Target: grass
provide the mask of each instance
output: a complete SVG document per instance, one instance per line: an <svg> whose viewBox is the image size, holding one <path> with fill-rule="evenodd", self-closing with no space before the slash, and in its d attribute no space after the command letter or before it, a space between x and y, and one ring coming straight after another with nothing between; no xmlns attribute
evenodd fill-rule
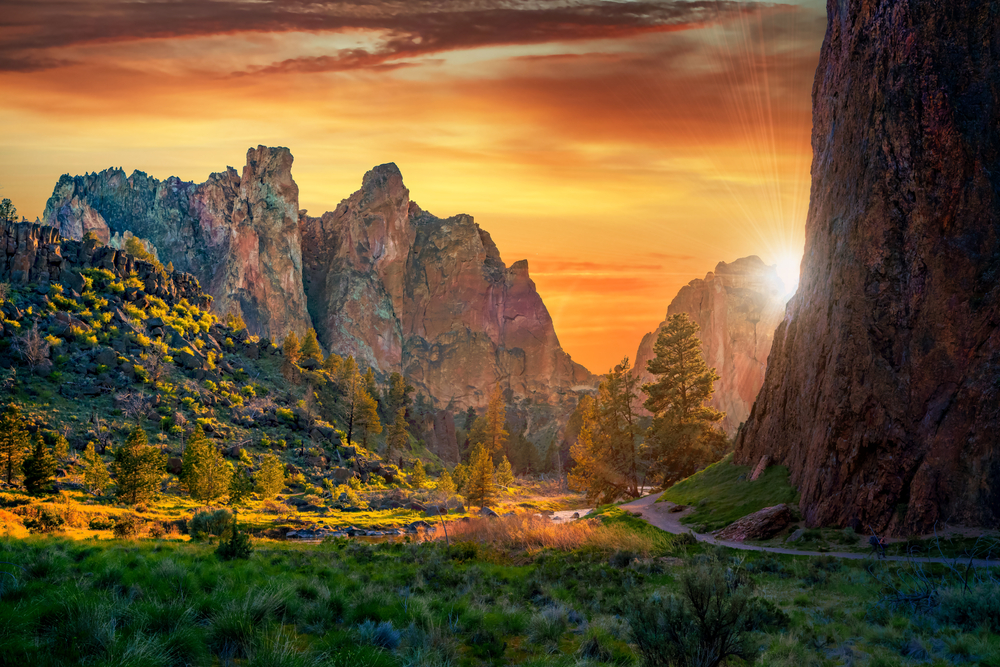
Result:
<svg viewBox="0 0 1000 667"><path fill-rule="evenodd" d="M675 537L629 515L629 518L641 524L641 530L614 515L607 515L610 520L592 519L556 524L546 518L522 513L497 518L477 518L464 522L452 523L448 529L449 538L457 542L473 542L512 552L522 551L530 554L546 549L569 551L576 549L591 549L602 552L627 552L645 557L667 553L673 549ZM444 538L444 529L437 527L435 536ZM626 514L614 507L620 514Z"/></svg>
<svg viewBox="0 0 1000 667"><path fill-rule="evenodd" d="M691 525L697 532L709 532L722 528L743 517L764 508L784 503L794 507L798 504L798 493L788 482L788 469L783 466L771 466L754 482L747 481L750 471L749 467L733 465L732 461L733 455L729 453L727 457L671 487L663 493L658 502L670 501L680 505L694 506L695 510L683 519L683 523Z"/></svg>
<svg viewBox="0 0 1000 667"><path fill-rule="evenodd" d="M969 591L963 591L961 574L936 566L917 571L912 565L867 561L859 562L683 548L627 559L616 558L608 541L595 548L587 536L604 530L619 539L628 536L633 518L616 508L601 508L602 522L577 522L587 528L577 547L522 549L511 543L400 543L372 545L340 540L310 546L260 541L248 561L220 562L206 544L157 540L122 542L40 537L0 540L0 561L7 563L0 591L0 650L8 664L55 665L100 664L169 665L311 665L378 666L518 664L531 665L636 665L628 618L637 601L676 594L686 568L716 563L787 615L782 627L754 634L755 664L800 666L851 663L862 665L953 664L1000 665L1000 634L989 624L996 613L997 586L982 571L975 573ZM892 600L918 581L930 581L939 590L936 606L915 610Z"/></svg>

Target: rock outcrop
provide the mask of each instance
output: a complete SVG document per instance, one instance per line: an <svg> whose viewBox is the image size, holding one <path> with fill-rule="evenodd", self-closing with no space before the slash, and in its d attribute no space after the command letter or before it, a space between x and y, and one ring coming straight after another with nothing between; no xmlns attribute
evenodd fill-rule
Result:
<svg viewBox="0 0 1000 667"><path fill-rule="evenodd" d="M721 530L717 535L718 539L742 542L749 540L765 540L775 536L790 525L795 520L792 512L786 504L779 505L762 509L740 519Z"/></svg>
<svg viewBox="0 0 1000 667"><path fill-rule="evenodd" d="M119 168L81 176L62 175L45 207L44 223L58 228L64 238L80 240L89 231L106 245L130 233L153 245L162 262L171 262L177 270L192 273L215 299L215 311L221 314L232 312L243 317L251 331L280 341L290 330L302 334L310 324L302 283L301 246L298 223L298 189L291 176L292 155L286 148L250 148L242 176L231 167L225 172L212 174L206 182L198 185L172 177L162 181L135 170L129 177Z"/></svg>
<svg viewBox="0 0 1000 667"><path fill-rule="evenodd" d="M172 177L162 182L138 171L127 177L121 169L60 179L46 207L45 221L73 239L92 231L103 242L121 245L131 233L153 248L160 260L195 275L215 301L216 314L240 313L252 332L277 340L314 325L325 349L355 358L362 368L373 367L383 373L399 370L439 410L457 411L484 407L492 388L498 383L511 392L512 402L529 414L529 432L547 441L574 408L578 390L592 390L596 379L562 350L549 315L529 275L526 260L507 268L490 236L468 214L440 220L413 203L395 164L380 165L364 176L361 188L333 210L315 218L298 209L298 189L291 175L292 156L286 148L251 148L242 175L231 168L198 185ZM453 420L440 414L427 423L428 443L445 460L457 459Z"/></svg>
<svg viewBox="0 0 1000 667"><path fill-rule="evenodd" d="M708 365L715 368L720 377L716 383L711 405L726 414L721 426L731 437L746 419L762 384L775 329L783 319L786 301L784 287L774 267L766 265L759 257L752 256L729 263L720 262L714 271L707 274L704 280L696 279L681 289L668 307L667 318L679 313L686 313L699 325L703 354ZM642 339L633 364L634 373L644 384L654 379L647 369L647 363L655 357L654 346L659 333L667 324L666 318L656 330Z"/></svg>
<svg viewBox="0 0 1000 667"><path fill-rule="evenodd" d="M764 454L789 467L808 526L853 524L899 535L927 531L940 521L995 527L1000 525L1000 288L1000 132L1000 17L992 3L925 0L830 0L828 29L814 86L813 179L802 278L775 338L764 385L737 443L737 462L753 466Z"/></svg>
<svg viewBox="0 0 1000 667"><path fill-rule="evenodd" d="M507 268L489 234L467 214L442 219L425 212L411 199L396 165L386 163L365 174L360 189L331 212L318 217L301 214L306 293L319 338L323 345L385 371L400 370L419 391L433 398L435 406L453 411L484 407L493 386L499 383L517 398L571 412L577 389L591 389L595 378L561 349L550 317L529 276L526 260Z"/></svg>

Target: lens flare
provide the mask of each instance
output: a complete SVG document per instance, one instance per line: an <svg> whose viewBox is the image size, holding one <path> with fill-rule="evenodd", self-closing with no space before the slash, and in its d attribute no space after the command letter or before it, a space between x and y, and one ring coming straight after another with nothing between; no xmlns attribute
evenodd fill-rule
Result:
<svg viewBox="0 0 1000 667"><path fill-rule="evenodd" d="M783 281L787 296L796 293L800 275L801 256L789 253L780 257L777 262L777 271L779 278Z"/></svg>

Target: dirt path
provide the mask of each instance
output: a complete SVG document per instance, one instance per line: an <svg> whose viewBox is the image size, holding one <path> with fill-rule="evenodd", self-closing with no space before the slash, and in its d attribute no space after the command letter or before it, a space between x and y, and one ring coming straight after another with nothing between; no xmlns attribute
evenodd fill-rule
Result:
<svg viewBox="0 0 1000 667"><path fill-rule="evenodd" d="M872 558L871 554L864 553L807 551L778 547L766 547L718 539L710 534L693 533L689 528L681 523L681 519L691 512L692 508L676 513L668 512L674 503L667 502L655 503L661 494L657 493L620 506L624 509L641 514L642 518L652 525L670 533L677 534L691 532L698 541L734 549L790 555L809 556L830 556L847 559L862 560ZM969 560L933 557L888 556L884 560L900 562L939 563L964 567L969 564ZM998 560L972 559L972 565L979 567L1000 565Z"/></svg>

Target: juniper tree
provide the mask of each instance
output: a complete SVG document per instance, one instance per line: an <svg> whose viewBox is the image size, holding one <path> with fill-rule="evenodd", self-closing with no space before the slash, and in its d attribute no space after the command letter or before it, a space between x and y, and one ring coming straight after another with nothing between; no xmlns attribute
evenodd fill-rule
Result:
<svg viewBox="0 0 1000 667"><path fill-rule="evenodd" d="M410 473L409 480L410 485L417 489L422 488L427 480L426 472L420 459L417 459L412 472Z"/></svg>
<svg viewBox="0 0 1000 667"><path fill-rule="evenodd" d="M503 456L501 462L497 465L496 472L496 481L499 486L507 489L515 482L515 478L513 472L511 464L507 456Z"/></svg>
<svg viewBox="0 0 1000 667"><path fill-rule="evenodd" d="M285 469L279 457L272 452L267 452L262 459L261 468L255 476L256 486L257 492L265 499L271 499L281 492L285 485Z"/></svg>
<svg viewBox="0 0 1000 667"><path fill-rule="evenodd" d="M385 458L386 462L390 462L394 452L399 451L406 447L409 440L409 436L405 416L406 411L405 407L400 407L396 412L396 417L393 423L390 425L386 440L386 451Z"/></svg>
<svg viewBox="0 0 1000 667"><path fill-rule="evenodd" d="M456 493L456 486L450 473L445 469L437 480L436 489L439 494L449 498Z"/></svg>
<svg viewBox="0 0 1000 667"><path fill-rule="evenodd" d="M4 479L9 486L20 478L22 464L29 441L29 434L24 425L24 421L19 408L11 402L0 417L0 467Z"/></svg>
<svg viewBox="0 0 1000 667"><path fill-rule="evenodd" d="M96 451L93 443L88 443L83 455L83 483L88 492L100 495L109 487L111 481L107 466L103 459Z"/></svg>
<svg viewBox="0 0 1000 667"><path fill-rule="evenodd" d="M282 348L285 361L290 364L294 364L300 359L300 347L298 339L294 331L291 331L285 338Z"/></svg>
<svg viewBox="0 0 1000 667"><path fill-rule="evenodd" d="M465 484L464 493L470 505L474 504L483 507L495 504L499 496L494 477L495 471L489 450L484 446L479 446L474 453L467 480Z"/></svg>
<svg viewBox="0 0 1000 667"><path fill-rule="evenodd" d="M221 453L207 438L199 423L189 436L182 458L182 480L192 498L204 504L211 504L229 492L233 474L232 468L223 458Z"/></svg>
<svg viewBox="0 0 1000 667"><path fill-rule="evenodd" d="M610 371L600 385L597 398L583 397L578 407L583 421L576 442L570 450L576 464L569 477L573 487L584 491L588 499L608 503L624 496L636 498L640 495L641 464L638 439L641 431L632 404L637 400L636 381L631 372L628 357Z"/></svg>
<svg viewBox="0 0 1000 667"><path fill-rule="evenodd" d="M112 466L117 486L117 496L132 505L150 500L156 496L165 467L166 456L156 448L149 446L145 431L137 426L129 435L124 445L115 450Z"/></svg>
<svg viewBox="0 0 1000 667"><path fill-rule="evenodd" d="M51 490L54 475L56 468L56 461L49 451L40 435L36 434L33 439L33 451L23 462L24 484L27 491L32 494Z"/></svg>
<svg viewBox="0 0 1000 667"><path fill-rule="evenodd" d="M316 332L314 328L310 328L307 332L303 339L299 350L301 359L312 359L320 363L324 361L321 348L318 343Z"/></svg>

